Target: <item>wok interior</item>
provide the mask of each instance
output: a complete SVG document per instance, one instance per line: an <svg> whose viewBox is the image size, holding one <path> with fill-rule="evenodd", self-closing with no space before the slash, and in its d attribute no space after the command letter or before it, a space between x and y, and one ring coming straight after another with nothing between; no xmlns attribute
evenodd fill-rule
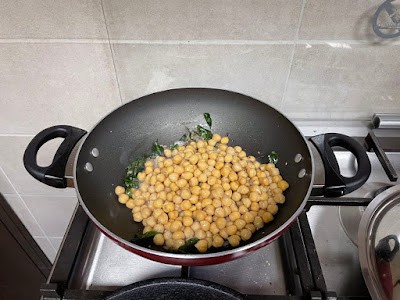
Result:
<svg viewBox="0 0 400 300"><path fill-rule="evenodd" d="M121 107L109 115L94 128L82 146L76 166L76 174L79 192L84 203L94 217L107 229L118 236L128 241L137 233L141 233L143 226L133 221L131 211L117 201L114 191L116 185L121 185L125 170L129 163L144 154L148 154L154 141L158 140L160 144L171 145L185 133L185 126L192 129L198 124L206 125L203 115L204 111L210 113L213 122L211 131L230 136L230 145L239 145L249 154L253 155L261 162L267 162L267 155L272 151L277 151L279 158L277 165L283 177L291 185L285 193L286 203L279 206L279 211L273 222L266 225L262 230L255 232L247 243L252 243L278 229L292 216L303 202L311 182L311 158L306 143L292 123L271 107L250 97L222 90L202 89L179 89L153 94L133 101ZM88 161L93 165L93 172L88 172L83 168ZM94 157L90 154L93 148L99 149L99 157ZM303 167L306 171L306 176L298 179L298 173ZM295 163L294 158L297 154L301 154L303 158L299 163Z"/></svg>

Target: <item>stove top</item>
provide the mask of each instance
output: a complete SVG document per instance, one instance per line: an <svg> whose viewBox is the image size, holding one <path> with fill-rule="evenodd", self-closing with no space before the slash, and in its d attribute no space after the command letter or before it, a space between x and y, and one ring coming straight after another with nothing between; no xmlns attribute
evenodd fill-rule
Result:
<svg viewBox="0 0 400 300"><path fill-rule="evenodd" d="M389 178L400 172L400 143L396 143L399 149L393 149L393 138L385 137L373 140L380 130L370 133L366 139L358 138L360 142L366 141L371 150L368 154L372 167L372 173L367 183L359 190L340 198L330 198L310 197L307 208L293 225L279 239L249 255L233 261L217 265L194 267L184 267L157 263L141 257L122 248L103 235L89 220L80 206L77 207L47 283L42 289L43 299L99 299L123 286L148 279L166 277L182 277L208 280L231 288L245 295L245 299L356 299L369 299L369 295L362 276L358 259L358 251L347 224L344 229L342 215L360 211L353 206L365 206L370 202L374 192L383 186L395 184ZM355 173L356 165L353 155L345 151L335 151L342 174L350 176ZM324 183L322 164L316 154L316 177L320 179L315 185Z"/></svg>

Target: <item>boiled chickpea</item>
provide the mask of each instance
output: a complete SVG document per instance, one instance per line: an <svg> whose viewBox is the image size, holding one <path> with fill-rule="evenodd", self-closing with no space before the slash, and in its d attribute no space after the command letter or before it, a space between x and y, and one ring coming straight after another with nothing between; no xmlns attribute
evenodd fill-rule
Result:
<svg viewBox="0 0 400 300"><path fill-rule="evenodd" d="M168 216L167 214L163 212L158 218L157 220L158 222L159 223L164 225L167 224L168 220Z"/></svg>
<svg viewBox="0 0 400 300"><path fill-rule="evenodd" d="M179 176L177 173L170 173L168 177L171 182L176 182L178 180Z"/></svg>
<svg viewBox="0 0 400 300"><path fill-rule="evenodd" d="M232 200L236 201L240 201L242 196L239 192L233 192L232 196Z"/></svg>
<svg viewBox="0 0 400 300"><path fill-rule="evenodd" d="M241 230L240 235L241 239L245 241L249 240L251 238L252 234L252 232L248 229L245 228Z"/></svg>
<svg viewBox="0 0 400 300"><path fill-rule="evenodd" d="M207 205L204 210L207 214L212 216L213 214L214 216L215 211L215 207L212 205Z"/></svg>
<svg viewBox="0 0 400 300"><path fill-rule="evenodd" d="M160 246L164 245L165 240L163 235L159 233L157 234L153 237L153 241L155 245Z"/></svg>
<svg viewBox="0 0 400 300"><path fill-rule="evenodd" d="M206 234L205 231L202 230L202 229L199 229L195 230L195 237L199 239L204 239L206 238Z"/></svg>
<svg viewBox="0 0 400 300"><path fill-rule="evenodd" d="M127 208L132 209L135 205L135 203L133 199L129 199L125 204Z"/></svg>
<svg viewBox="0 0 400 300"><path fill-rule="evenodd" d="M222 247L224 243L224 239L219 235L214 235L212 241L212 246L216 248Z"/></svg>
<svg viewBox="0 0 400 300"><path fill-rule="evenodd" d="M230 225L226 227L226 228L228 235L232 235L236 234L236 233L238 229L235 225Z"/></svg>
<svg viewBox="0 0 400 300"><path fill-rule="evenodd" d="M273 215L269 212L264 212L262 216L262 219L264 223L267 223L272 221L273 219Z"/></svg>
<svg viewBox="0 0 400 300"><path fill-rule="evenodd" d="M188 239L192 238L194 237L194 233L193 229L192 229L189 227L185 227L183 231L185 235L185 238Z"/></svg>
<svg viewBox="0 0 400 300"><path fill-rule="evenodd" d="M198 221L203 221L205 219L206 215L207 214L203 211L201 210L197 210L193 213L193 217Z"/></svg>
<svg viewBox="0 0 400 300"><path fill-rule="evenodd" d="M283 204L285 201L285 196L282 194L278 194L280 195L276 195L274 196L274 200L276 203Z"/></svg>
<svg viewBox="0 0 400 300"><path fill-rule="evenodd" d="M185 235L183 231L180 230L178 231L173 232L172 237L175 240L181 240L185 239Z"/></svg>
<svg viewBox="0 0 400 300"><path fill-rule="evenodd" d="M125 193L125 188L121 186L116 186L115 190L115 194L119 196L120 195L124 193Z"/></svg>
<svg viewBox="0 0 400 300"><path fill-rule="evenodd" d="M240 185L237 190L240 194L245 195L243 194L247 194L249 193L249 189L248 187L244 185Z"/></svg>
<svg viewBox="0 0 400 300"><path fill-rule="evenodd" d="M133 214L133 218L135 222L141 222L143 220L143 216L142 216L141 212L137 212Z"/></svg>
<svg viewBox="0 0 400 300"><path fill-rule="evenodd" d="M249 229L253 234L256 230L256 226L255 228L254 224L248 224L244 227L247 229Z"/></svg>
<svg viewBox="0 0 400 300"><path fill-rule="evenodd" d="M206 232L208 232L210 228L210 223L208 221L204 220L202 221L200 221L200 225L201 229L205 231Z"/></svg>
<svg viewBox="0 0 400 300"><path fill-rule="evenodd" d="M225 217L225 213L224 208L220 207L216 208L214 215L218 217Z"/></svg>
<svg viewBox="0 0 400 300"><path fill-rule="evenodd" d="M200 227L200 222L197 221L193 221L195 222L189 227L194 231L198 230L202 227Z"/></svg>
<svg viewBox="0 0 400 300"><path fill-rule="evenodd" d="M278 206L275 204L270 204L270 206L269 204L267 208L268 212L269 212L273 215L277 213L278 211Z"/></svg>
<svg viewBox="0 0 400 300"><path fill-rule="evenodd" d="M254 218L254 222L253 223L257 230L262 228L264 225L264 223L261 217L257 216Z"/></svg>
<svg viewBox="0 0 400 300"><path fill-rule="evenodd" d="M153 227L153 230L157 232L162 233L164 232L164 226L161 224L157 224L159 223L155 224Z"/></svg>
<svg viewBox="0 0 400 300"><path fill-rule="evenodd" d="M193 220L191 217L187 216L185 216L182 221L183 225L188 227L192 225L194 221Z"/></svg>
<svg viewBox="0 0 400 300"><path fill-rule="evenodd" d="M231 246L233 247L237 247L240 243L240 236L236 235L232 235L228 237L228 241Z"/></svg>
<svg viewBox="0 0 400 300"><path fill-rule="evenodd" d="M258 211L260 208L258 203L256 202L252 202L250 208L250 210L254 211Z"/></svg>
<svg viewBox="0 0 400 300"><path fill-rule="evenodd" d="M208 247L208 242L206 240L202 239L198 241L195 245L195 246L200 253L205 253L207 251Z"/></svg>
<svg viewBox="0 0 400 300"><path fill-rule="evenodd" d="M238 219L234 221L234 224L237 228L239 230L243 229L247 223L242 219Z"/></svg>
<svg viewBox="0 0 400 300"><path fill-rule="evenodd" d="M129 196L125 194L124 195L123 193L118 196L118 201L123 204L126 204L129 199Z"/></svg>
<svg viewBox="0 0 400 300"><path fill-rule="evenodd" d="M289 186L289 184L284 180L282 180L278 182L278 187L283 191L285 191Z"/></svg>
<svg viewBox="0 0 400 300"><path fill-rule="evenodd" d="M220 141L222 145L223 143L224 145L228 144L229 140L229 138L227 137L222 137Z"/></svg>
<svg viewBox="0 0 400 300"><path fill-rule="evenodd" d="M152 214L151 210L147 207L142 207L141 212L144 219L147 219Z"/></svg>
<svg viewBox="0 0 400 300"><path fill-rule="evenodd" d="M172 238L170 239L165 239L165 242L164 242L167 249L174 249L175 247L175 242Z"/></svg>
<svg viewBox="0 0 400 300"><path fill-rule="evenodd" d="M230 183L231 190L233 191L237 191L239 187L239 183L236 181L234 181Z"/></svg>
<svg viewBox="0 0 400 300"><path fill-rule="evenodd" d="M172 160L173 160L174 165L175 164L178 164L182 162L183 158L181 155L175 155Z"/></svg>
<svg viewBox="0 0 400 300"><path fill-rule="evenodd" d="M221 140L221 136L219 134L215 133L214 133L212 137L212 141L213 140L216 142L220 142Z"/></svg>

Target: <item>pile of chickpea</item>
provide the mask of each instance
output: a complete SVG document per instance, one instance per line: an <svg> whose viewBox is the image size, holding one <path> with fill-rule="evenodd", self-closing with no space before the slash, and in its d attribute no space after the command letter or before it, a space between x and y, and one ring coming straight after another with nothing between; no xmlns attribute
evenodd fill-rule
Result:
<svg viewBox="0 0 400 300"><path fill-rule="evenodd" d="M175 250L184 245L186 241L192 238L199 239L195 246L200 253L204 253L211 247L221 247L228 242L233 247L237 247L241 241L248 241L255 231L264 227L266 223L271 222L278 211L278 204L284 203L285 199L283 193L289 186L273 163L261 164L252 156L247 156L240 146L231 147L227 145L229 141L228 137L222 137L218 134L213 134L212 139L208 140L193 141L174 150L164 149L164 155L146 162L144 171L139 173L137 177L140 182L139 189L132 189L132 199L125 192L125 188L121 186L116 187L115 192L120 203L124 204L133 212L133 220L144 225L143 233L150 231L158 232L153 239L154 244L170 250Z"/></svg>

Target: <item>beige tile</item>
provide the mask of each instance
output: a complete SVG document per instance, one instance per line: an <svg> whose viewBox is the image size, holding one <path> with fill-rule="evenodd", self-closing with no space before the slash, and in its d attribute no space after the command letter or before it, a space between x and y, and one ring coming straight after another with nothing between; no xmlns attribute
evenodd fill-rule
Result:
<svg viewBox="0 0 400 300"><path fill-rule="evenodd" d="M123 0L104 0L103 4L109 32L112 39L163 40L199 40L212 39L275 40L289 40L294 37L301 7L302 0L287 1L281 0L261 0L247 1L233 0L213 1L209 0L203 1L177 0L164 1L160 0L155 1Z"/></svg>
<svg viewBox="0 0 400 300"><path fill-rule="evenodd" d="M2 166L3 170L19 193L22 194L45 195L68 195L73 196L76 194L74 189L70 188L64 189L59 189L48 186L34 179L25 169L23 163L23 155L26 148L32 137L12 136L0 136L0 165ZM43 162L51 161L55 153L55 147L45 147L49 150L47 152L41 151L38 155L38 161Z"/></svg>
<svg viewBox="0 0 400 300"><path fill-rule="evenodd" d="M74 210L77 204L77 200L76 197L64 197L42 196L22 196L23 199L41 227L48 237L63 237L72 216Z"/></svg>
<svg viewBox="0 0 400 300"><path fill-rule="evenodd" d="M353 39L358 40L375 40L376 36L373 32L370 20L377 8L384 1L378 0L338 0L334 1L326 0L307 0L305 7L299 34L299 39L306 39L349 40Z"/></svg>
<svg viewBox="0 0 400 300"><path fill-rule="evenodd" d="M50 242L57 252L58 252L59 249L63 240L63 238L49 238Z"/></svg>
<svg viewBox="0 0 400 300"><path fill-rule="evenodd" d="M8 180L3 172L1 168L0 169L0 193L3 194L10 194L15 193L15 192Z"/></svg>
<svg viewBox="0 0 400 300"><path fill-rule="evenodd" d="M47 127L59 124L67 124L86 129L90 128L109 112L120 104L109 44L18 44L0 44L0 107L0 133L17 134L35 134Z"/></svg>
<svg viewBox="0 0 400 300"><path fill-rule="evenodd" d="M107 38L107 35L100 0L26 0L22 1L6 0L0 1L0 38L103 38Z"/></svg>
<svg viewBox="0 0 400 300"><path fill-rule="evenodd" d="M316 118L355 119L371 119L373 112L400 112L400 89L398 75L398 62L400 55L400 46L385 47L354 45L336 43L331 45L297 45L287 91L282 108L288 115L294 118L304 118L311 117Z"/></svg>
<svg viewBox="0 0 400 300"><path fill-rule="evenodd" d="M36 242L48 258L52 264L54 261L56 256L56 252L54 248L47 238L43 237L35 237L35 240Z"/></svg>
<svg viewBox="0 0 400 300"><path fill-rule="evenodd" d="M18 217L27 229L31 235L36 237L40 237L44 236L44 233L37 222L34 218L30 211L21 198L17 195L10 194L6 194L5 197L7 201Z"/></svg>
<svg viewBox="0 0 400 300"><path fill-rule="evenodd" d="M150 93L167 89L183 87L205 87L226 89L252 96L274 106L279 106L281 99L288 70L290 53L292 49L290 45L195 45L136 45L114 44L115 60L123 101L129 101Z"/></svg>

